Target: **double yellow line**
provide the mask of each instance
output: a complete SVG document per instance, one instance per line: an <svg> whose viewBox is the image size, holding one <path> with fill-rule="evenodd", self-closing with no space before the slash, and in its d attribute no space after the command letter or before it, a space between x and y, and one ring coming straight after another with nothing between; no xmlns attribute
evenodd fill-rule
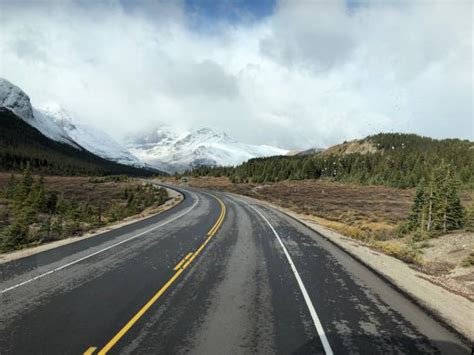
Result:
<svg viewBox="0 0 474 355"><path fill-rule="evenodd" d="M132 327L158 300L175 281L181 274L201 252L216 233L222 224L226 213L226 208L222 200L214 196L213 196L219 203L221 207L221 211L218 219L214 225L209 231L205 240L195 252L191 252L186 255L174 268L175 273L155 295L131 318L121 329L98 353L98 355L103 355L108 353L112 348ZM91 347L83 354L93 354L97 348Z"/></svg>

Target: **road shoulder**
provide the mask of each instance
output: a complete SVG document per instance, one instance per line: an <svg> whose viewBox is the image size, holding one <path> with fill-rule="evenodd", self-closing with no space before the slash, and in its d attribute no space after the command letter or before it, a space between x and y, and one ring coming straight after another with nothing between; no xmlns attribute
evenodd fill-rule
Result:
<svg viewBox="0 0 474 355"><path fill-rule="evenodd" d="M168 191L169 198L165 203L155 208L148 209L139 214L125 218L125 219L90 231L80 236L75 236L39 245L3 254L0 254L0 265L12 261L33 255L86 239L98 236L104 233L147 219L160 214L178 205L184 200L184 196L179 192L173 189L167 187L163 187Z"/></svg>
<svg viewBox="0 0 474 355"><path fill-rule="evenodd" d="M474 342L474 323L472 319L474 312L474 303L466 298L451 292L427 280L424 274L413 269L407 264L397 259L379 252L360 241L352 239L318 224L290 210L268 202L254 199L247 196L234 195L252 200L258 203L280 211L297 220L309 228L315 231L339 247L387 281L414 301L439 320L458 333L470 342Z"/></svg>

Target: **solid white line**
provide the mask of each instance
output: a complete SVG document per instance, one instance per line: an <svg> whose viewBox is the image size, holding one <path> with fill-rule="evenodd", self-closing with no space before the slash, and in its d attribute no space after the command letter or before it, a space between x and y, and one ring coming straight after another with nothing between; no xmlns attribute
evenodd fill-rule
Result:
<svg viewBox="0 0 474 355"><path fill-rule="evenodd" d="M56 272L64 269L75 264L92 257L111 249L115 247L137 238L141 236L165 225L180 218L188 213L196 206L199 201L199 196L192 194L196 199L192 206L182 213L167 221L157 225L142 232L131 237L109 246L93 253L83 257L61 266L29 279L15 285L7 288L0 291L0 295L22 286Z"/></svg>
<svg viewBox="0 0 474 355"><path fill-rule="evenodd" d="M333 353L321 323L314 307L309 296L307 291L297 270L287 250L278 234L275 229L264 215L257 209L250 205L246 204L251 208L257 212L265 221L270 227L274 234L278 240L284 252L294 274L300 288L314 323L317 332L320 338L326 354L328 355L332 355Z"/></svg>

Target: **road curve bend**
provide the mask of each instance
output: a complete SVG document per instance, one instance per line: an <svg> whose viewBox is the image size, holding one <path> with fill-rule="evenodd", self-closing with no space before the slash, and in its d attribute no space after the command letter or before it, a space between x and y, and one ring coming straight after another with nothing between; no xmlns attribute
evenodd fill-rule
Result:
<svg viewBox="0 0 474 355"><path fill-rule="evenodd" d="M181 204L161 214L91 238L0 265L0 354L100 354L113 353L158 354L189 353L197 354L250 353L274 354L424 353L467 354L470 350L461 340L371 271L318 234L282 213L259 204L252 200L220 192L174 187L186 197Z"/></svg>

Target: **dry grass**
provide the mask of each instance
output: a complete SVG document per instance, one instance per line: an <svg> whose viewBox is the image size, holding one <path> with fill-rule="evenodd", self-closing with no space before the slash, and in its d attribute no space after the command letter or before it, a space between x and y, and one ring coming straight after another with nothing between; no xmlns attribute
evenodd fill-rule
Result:
<svg viewBox="0 0 474 355"><path fill-rule="evenodd" d="M199 177L201 178L190 178L189 185L195 187L223 190L246 195L268 201L302 214L316 216L330 221L339 222L350 226L369 230L388 231L392 229L398 224L406 219L411 205L412 196L414 191L410 189L404 190L379 186L364 186L352 184L344 184L319 180L285 181L276 183L259 185L255 184L233 184L226 178Z"/></svg>
<svg viewBox="0 0 474 355"><path fill-rule="evenodd" d="M132 180L120 182L112 182L94 183L90 177L72 177L46 176L44 179L44 186L46 190L56 192L63 195L66 200L73 200L77 202L94 201L102 201L104 207L111 205L118 201L124 200L121 196L125 188L132 188L142 183L136 180ZM5 173L0 173L0 192L4 189L10 178L11 174ZM0 199L0 212L2 208ZM16 176L20 179L20 174Z"/></svg>

